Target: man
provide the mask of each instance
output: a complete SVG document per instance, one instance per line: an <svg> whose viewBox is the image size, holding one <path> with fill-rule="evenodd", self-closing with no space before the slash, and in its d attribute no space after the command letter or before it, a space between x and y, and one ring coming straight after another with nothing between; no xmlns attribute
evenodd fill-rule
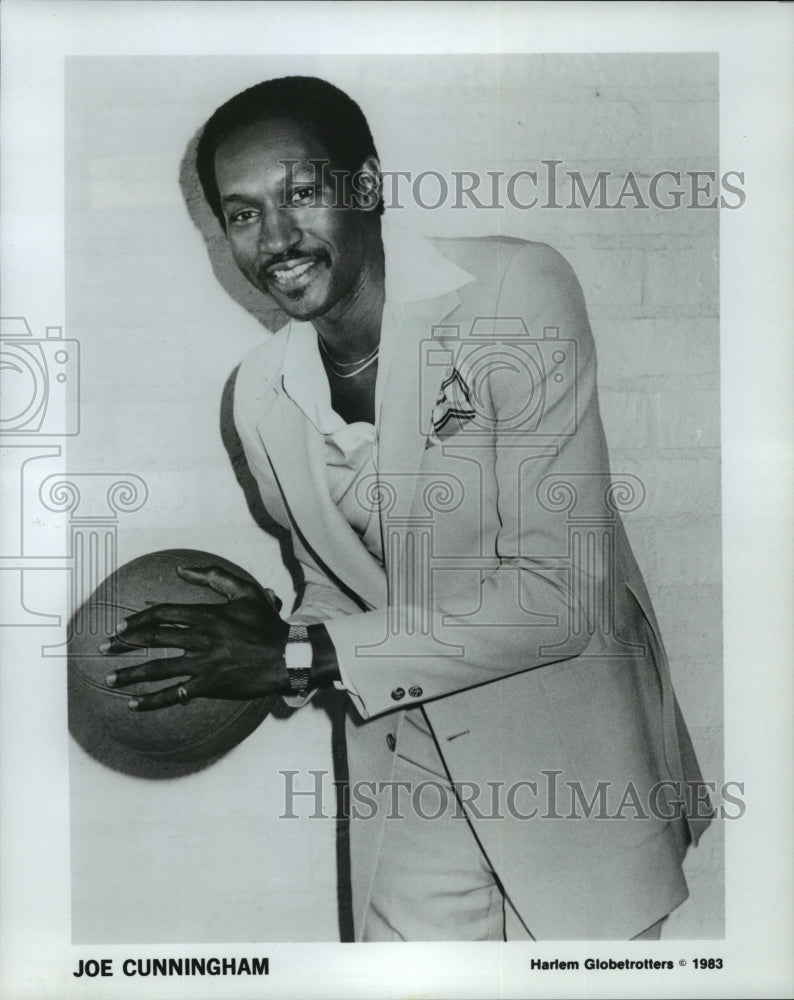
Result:
<svg viewBox="0 0 794 1000"><path fill-rule="evenodd" d="M620 522L621 492L637 487L628 479L612 485L598 408L594 350L581 291L569 265L549 247L506 238L426 241L397 230L383 215L379 159L365 118L351 98L324 81L294 76L257 85L218 109L204 128L197 152L198 176L242 274L281 307L291 321L247 357L237 376L234 420L269 514L289 530L306 582L297 610L283 619L275 595L215 568L181 571L184 578L224 593L225 605L159 606L129 617L122 641L185 649L185 658L112 671L107 683L120 687L148 678L191 678L129 702L133 711L153 710L197 697L247 698L277 692L302 702L316 689L335 685L350 702L347 735L351 790L368 792L351 811L353 913L357 939L384 940L659 937L662 920L687 894L680 861L708 823L702 801L686 793L701 777L674 694L651 603Z"/></svg>

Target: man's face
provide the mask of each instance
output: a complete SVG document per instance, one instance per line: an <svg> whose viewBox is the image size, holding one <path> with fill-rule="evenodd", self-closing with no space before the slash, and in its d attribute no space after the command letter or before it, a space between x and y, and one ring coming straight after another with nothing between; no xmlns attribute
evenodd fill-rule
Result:
<svg viewBox="0 0 794 1000"><path fill-rule="evenodd" d="M348 203L336 198L329 170L313 165L310 160L329 162L329 154L318 141L298 123L285 119L261 122L232 134L219 146L215 158L215 174L232 255L241 272L256 287L271 296L290 317L306 320L344 309L346 301L354 299L367 283L373 216L370 212L337 205Z"/></svg>

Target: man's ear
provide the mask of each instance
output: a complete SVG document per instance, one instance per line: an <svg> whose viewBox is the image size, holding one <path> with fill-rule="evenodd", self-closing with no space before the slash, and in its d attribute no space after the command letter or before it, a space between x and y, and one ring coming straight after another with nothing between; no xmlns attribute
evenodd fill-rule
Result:
<svg viewBox="0 0 794 1000"><path fill-rule="evenodd" d="M379 159L374 156L368 156L355 175L352 182L353 192L353 206L366 211L376 210L381 200L382 184Z"/></svg>

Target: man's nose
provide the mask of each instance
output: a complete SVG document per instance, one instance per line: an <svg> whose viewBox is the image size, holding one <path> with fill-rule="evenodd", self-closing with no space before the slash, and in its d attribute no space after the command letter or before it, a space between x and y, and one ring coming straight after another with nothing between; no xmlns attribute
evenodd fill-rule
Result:
<svg viewBox="0 0 794 1000"><path fill-rule="evenodd" d="M278 254L300 242L302 234L296 222L294 213L287 208L278 207L263 213L259 231L258 244L260 252L270 255Z"/></svg>

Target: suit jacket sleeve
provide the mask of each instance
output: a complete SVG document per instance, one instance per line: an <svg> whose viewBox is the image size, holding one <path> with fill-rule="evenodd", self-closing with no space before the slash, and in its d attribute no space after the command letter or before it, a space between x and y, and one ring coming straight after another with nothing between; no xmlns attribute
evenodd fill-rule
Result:
<svg viewBox="0 0 794 1000"><path fill-rule="evenodd" d="M414 635L408 652L385 640L399 594L391 594L390 608L333 619L326 624L340 661L355 690L354 700L364 718L445 695L581 653L589 641L583 630L578 639L571 634L570 623L594 588L603 584L597 567L574 570L559 559L568 549L568 526L565 510L548 510L539 500L547 476L564 483L567 476L576 475L577 517L602 516L604 479L608 472L608 459L598 410L594 348L581 289L568 262L546 245L528 244L514 254L506 268L499 293L497 316L523 318L533 338L545 326L559 327L559 336L576 342L576 376L566 380L562 390L542 384L545 402L540 424L526 438L526 449L517 448L512 419L527 401L531 390L508 366L495 365L480 376L480 384L474 387L483 406L490 409L496 436L493 456L499 524L493 569L481 576L478 627L461 627L457 620L471 610L471 593L435 592L430 608L408 609L416 621L428 614L433 626L426 635ZM548 653L548 648L565 642L565 657ZM553 379L555 370L550 366L543 377Z"/></svg>

